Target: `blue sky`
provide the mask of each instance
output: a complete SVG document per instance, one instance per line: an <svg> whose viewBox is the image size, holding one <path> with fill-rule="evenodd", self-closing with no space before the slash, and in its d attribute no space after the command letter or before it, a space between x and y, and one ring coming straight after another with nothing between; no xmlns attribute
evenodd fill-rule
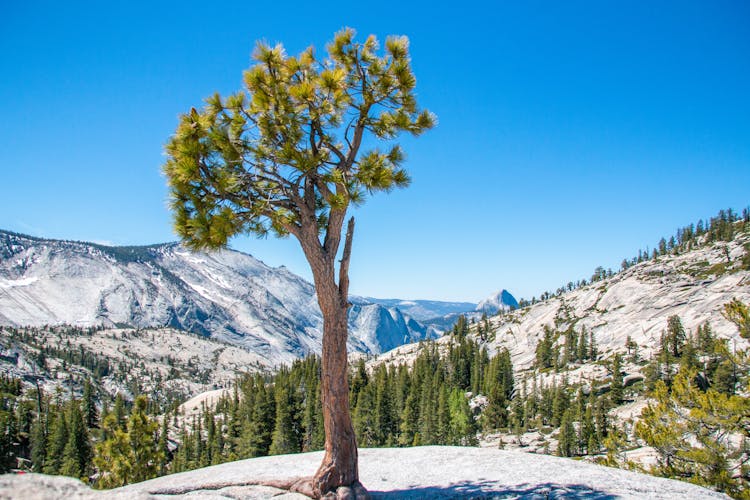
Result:
<svg viewBox="0 0 750 500"><path fill-rule="evenodd" d="M321 52L336 30L349 25L362 36L409 35L420 104L438 115L439 125L418 139L402 139L413 184L408 189L374 197L355 212L357 224L351 273L353 293L369 296L477 301L500 287L526 298L590 275L596 265L611 267L685 224L714 215L722 207L744 208L750 203L750 6L746 2L568 2L367 3L336 2L8 2L0 19L0 228L46 237L128 244L146 244L174 240L162 174L163 146L177 124L177 116L217 90L225 95L238 89L256 39L283 43L292 54L312 44ZM242 237L231 246L309 277L306 263L294 240L258 240Z"/></svg>

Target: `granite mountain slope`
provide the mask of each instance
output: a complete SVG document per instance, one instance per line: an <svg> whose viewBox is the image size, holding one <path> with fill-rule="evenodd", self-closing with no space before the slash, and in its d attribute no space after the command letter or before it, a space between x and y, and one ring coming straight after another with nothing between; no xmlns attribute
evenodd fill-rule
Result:
<svg viewBox="0 0 750 500"><path fill-rule="evenodd" d="M192 252L176 243L134 247L111 247L88 243L41 239L0 231L0 324L12 326L36 326L58 324L89 326L169 327L193 332L245 348L267 359L272 364L285 363L309 353L321 351L322 320L313 285L283 267L271 268L249 255L228 249L209 254ZM437 336L437 330L414 319L394 306L385 306L354 297L349 316L351 350L373 354L383 352L403 344Z"/></svg>
<svg viewBox="0 0 750 500"><path fill-rule="evenodd" d="M572 326L577 331L593 332L601 360L614 352L625 352L628 338L638 345L642 357L647 358L656 351L670 316L679 316L687 332L693 333L698 326L708 322L717 336L729 339L740 348L748 343L739 337L736 327L725 318L722 312L725 304L736 298L745 303L750 303L750 271L746 263L750 258L750 232L742 231L730 241L703 242L691 250L647 260L608 277L517 310L501 310L499 314L489 318L485 344L491 354L506 347L510 352L515 371L528 370L535 362L536 348L547 327L559 332ZM410 363L416 356L421 346L414 344L401 346L371 362ZM448 335L438 340L439 345L447 346L452 340ZM581 369L581 374L590 375L589 371Z"/></svg>

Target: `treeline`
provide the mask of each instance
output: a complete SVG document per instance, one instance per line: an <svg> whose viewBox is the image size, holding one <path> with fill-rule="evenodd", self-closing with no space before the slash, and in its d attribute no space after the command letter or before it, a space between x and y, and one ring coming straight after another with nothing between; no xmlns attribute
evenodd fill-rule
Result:
<svg viewBox="0 0 750 500"><path fill-rule="evenodd" d="M92 336L97 333L122 340L125 344L128 340L153 336L153 331L137 329L124 329L120 331L99 333L107 329L103 326L81 327L68 325L38 327L0 327L6 350L19 351L36 365L38 377L57 379L60 372L65 374L64 384L72 391L80 393L84 380L89 379L97 386L101 385L104 379L117 383L131 394L149 393L151 407L156 402L162 412L174 407L186 398L185 390L166 381L182 378L205 384L210 383L211 371L195 365L191 360L180 362L168 354L161 357L159 361L168 367L167 373L163 373L158 366L151 366L132 356L117 360L83 346L78 339ZM5 356L6 360L16 364L17 359ZM113 396L101 395L112 404ZM197 334L181 333L203 338Z"/></svg>
<svg viewBox="0 0 750 500"><path fill-rule="evenodd" d="M719 241L731 241L737 234L748 231L750 227L750 206L739 214L732 209L720 210L717 215L705 221L701 219L697 222L678 229L674 234L668 238L662 237L653 248L639 249L636 255L621 262L620 271L624 271L637 264L667 255L677 255ZM618 272L598 265L590 278L570 282L554 291L547 291L542 293L539 298L533 296L531 300L522 299L518 302L520 309L561 295L565 293L614 276ZM742 261L742 268L750 271L750 248L746 248L746 252Z"/></svg>
<svg viewBox="0 0 750 500"><path fill-rule="evenodd" d="M34 388L24 390L18 379L4 381L1 408L3 472L15 468L82 478L100 487L111 487L164 474L245 458L321 449L325 443L320 396L320 358L312 356L282 368L273 376L257 374L244 376L214 407L204 406L199 416L187 417L172 409L162 417L155 417L161 406L140 395L131 406L119 394L112 403L104 394L96 395L93 384L86 380L82 397L65 397L61 391L52 396ZM354 366L350 376L350 402L354 425L360 446L408 446L424 444L476 445L479 428L492 429L509 425L508 406L515 393L511 361L507 349L491 357L481 341L474 341L469 335L470 324L462 317L451 333L452 342L441 351L436 343L424 343L412 366L379 365L370 371L361 360ZM472 398L481 394L486 395L477 405Z"/></svg>
<svg viewBox="0 0 750 500"><path fill-rule="evenodd" d="M479 426L507 425L507 404L514 393L513 370L507 349L490 358L484 346L468 337L469 325L464 317L452 331L453 342L441 354L436 343L425 342L412 366L382 364L368 371L363 360L354 365L350 378L350 405L359 446L476 445ZM323 449L324 435L320 397L320 359L314 356L293 363L290 368L283 368L270 379L256 374L242 379L231 395L221 398L213 409L205 407L200 417L182 421L178 440L181 444L174 454L173 471L180 471L243 458ZM479 407L470 405L470 397L479 393L488 394L489 407L498 410L486 412L479 419Z"/></svg>
<svg viewBox="0 0 750 500"><path fill-rule="evenodd" d="M689 481L725 492L736 498L750 498L750 350L736 350L727 339L717 338L708 322L698 326L694 332L687 332L679 316L670 316L667 321L656 351L648 360L642 357L636 343L628 336L625 354L615 353L605 360L598 356L595 337L571 326L562 332L547 326L537 344L534 368L522 381L520 393L509 402L509 428L501 430L518 434L533 430L557 439L556 449L546 449L561 456L598 455L597 461L608 465L639 469L656 475ZM640 395L650 396L654 401L644 411L634 427L626 422L621 427L610 420L610 410ZM566 370L591 362L603 364L610 374L606 380L570 385L565 374ZM735 298L724 306L723 315L736 325L741 336L750 340L750 308ZM626 459L624 450L645 445L653 447L657 454L657 465L646 469ZM642 373L623 379L623 365L625 361ZM543 375L552 381L545 384Z"/></svg>
<svg viewBox="0 0 750 500"><path fill-rule="evenodd" d="M0 385L0 473L19 469L48 474L76 477L100 487L111 487L148 479L167 472L169 466L168 431L153 414L160 409L142 394L130 405L119 393L110 407L107 398L100 402L93 385L87 379L80 398L57 391L53 396L37 388L24 388L20 379L1 377Z"/></svg>

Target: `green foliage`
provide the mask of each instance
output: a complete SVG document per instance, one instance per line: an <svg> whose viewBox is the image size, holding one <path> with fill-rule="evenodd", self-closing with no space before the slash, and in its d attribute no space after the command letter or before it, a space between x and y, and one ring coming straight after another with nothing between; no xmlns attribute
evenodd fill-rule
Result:
<svg viewBox="0 0 750 500"><path fill-rule="evenodd" d="M366 194L407 186L410 177L402 167L404 156L398 145L393 144L385 151L375 148L359 153L366 135L387 142L403 132L417 135L433 126L435 119L431 112L418 110L414 91L416 81L411 68L407 37L388 37L383 55L378 55L378 41L372 34L363 42L355 42L353 30L348 28L337 33L329 45L325 59L318 59L311 46L296 57L287 55L283 47L259 43L253 55L255 64L244 73L244 89L223 99L218 93L208 98L202 111L193 110L181 116L176 132L166 146L168 158L164 168L171 190L176 230L185 242L195 247L215 248L225 245L228 238L239 233L298 235L304 231L329 232L340 228L339 216L349 205L363 203Z"/></svg>
<svg viewBox="0 0 750 500"><path fill-rule="evenodd" d="M730 303L725 304L723 313L728 320L735 324L738 329L740 336L746 339L750 339L750 310L747 305L735 298Z"/></svg>
<svg viewBox="0 0 750 500"><path fill-rule="evenodd" d="M107 438L97 445L94 463L102 474L97 486L104 487L115 487L156 477L163 461L162 451L159 446L159 423L149 417L146 413L148 402L146 396L138 396L135 401L132 411L124 427L113 412L109 414L104 418L102 425Z"/></svg>
<svg viewBox="0 0 750 500"><path fill-rule="evenodd" d="M301 443L300 428L298 420L297 399L293 391L282 383L276 385L275 391L276 401L276 411L275 426L269 451L271 455L295 453L301 451Z"/></svg>
<svg viewBox="0 0 750 500"><path fill-rule="evenodd" d="M570 457L574 455L576 444L576 432L572 422L572 411L569 409L564 412L562 418L558 435L558 442L557 455L564 457Z"/></svg>
<svg viewBox="0 0 750 500"><path fill-rule="evenodd" d="M68 425L68 432L67 441L63 451L62 462L59 473L64 475L73 477L82 478L87 477L92 457L92 452L88 428L83 414L81 410L79 401L73 400L68 403L68 409L66 417Z"/></svg>
<svg viewBox="0 0 750 500"><path fill-rule="evenodd" d="M612 406L617 406L621 404L623 400L623 393L624 389L623 384L621 362L621 355L617 353L612 357L611 370L611 378L610 391L609 395Z"/></svg>
<svg viewBox="0 0 750 500"><path fill-rule="evenodd" d="M666 477L684 478L698 484L710 486L733 495L738 495L750 486L746 479L736 478L734 473L749 459L742 440L738 446L736 435L748 440L750 425L750 398L725 394L710 388L703 392L694 382L695 372L680 371L673 380L671 392L661 380L652 395L656 401L644 410L636 428L636 434L659 453L659 461L653 472Z"/></svg>

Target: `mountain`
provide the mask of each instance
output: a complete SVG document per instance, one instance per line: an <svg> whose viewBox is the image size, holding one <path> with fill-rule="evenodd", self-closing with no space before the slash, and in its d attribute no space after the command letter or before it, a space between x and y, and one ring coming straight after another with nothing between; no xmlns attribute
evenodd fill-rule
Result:
<svg viewBox="0 0 750 500"><path fill-rule="evenodd" d="M748 344L739 335L735 326L723 316L723 306L734 298L750 304L750 231L746 225L729 241L709 241L705 236L697 239L689 248L645 260L611 276L596 280L574 290L552 295L546 300L515 310L504 308L496 315L489 318L489 333L485 345L492 354L506 347L511 355L514 368L518 371L529 369L535 360L537 345L543 337L545 327L561 333L571 328L592 333L598 346L600 360L616 352L625 353L628 338L637 345L641 356L645 358L655 353L670 316L679 316L687 332L694 333L698 326L708 322L717 336L728 339L739 347ZM405 345L378 357L373 363L389 362L402 363L414 359L420 347L416 345ZM479 303L477 310L485 303L502 303L504 290ZM448 336L438 339L438 344L446 346L453 340ZM563 338L557 335L557 345L562 346ZM586 367L582 374L590 375Z"/></svg>
<svg viewBox="0 0 750 500"><path fill-rule="evenodd" d="M448 315L464 313L472 311L476 308L476 304L468 302L447 302L422 300L382 299L367 297L363 301L381 305L388 308L397 308L405 314L418 321L423 322Z"/></svg>
<svg viewBox="0 0 750 500"><path fill-rule="evenodd" d="M485 313L491 315L497 314L500 310L504 311L516 309L520 306L515 298L508 290L502 289L479 302L475 309L478 312Z"/></svg>
<svg viewBox="0 0 750 500"><path fill-rule="evenodd" d="M407 448L372 448L359 450L359 478L374 499L472 499L497 498L532 499L547 498L604 499L727 499L726 495L693 484L561 458L495 449L439 446ZM312 475L320 463L322 452L248 459L165 476L112 490L94 491L79 481L70 478L33 474L0 476L0 498L22 498L30 500L55 500L59 498L96 499L152 499L156 498L185 499L283 498L304 500L308 497L285 490L298 476Z"/></svg>
<svg viewBox="0 0 750 500"><path fill-rule="evenodd" d="M249 255L231 250L208 253L192 252L175 243L146 246L112 247L90 243L41 239L0 230L0 325L23 326L66 324L81 326L133 327L140 328L165 326L196 333L248 349L273 364L289 362L321 348L322 320L313 285L283 267L271 268ZM350 349L371 354L379 353L409 342L435 337L437 332L394 307L358 299L349 312Z"/></svg>
<svg viewBox="0 0 750 500"><path fill-rule="evenodd" d="M657 348L670 316L679 316L686 332L694 333L698 326L708 322L716 335L743 345L747 342L740 338L735 326L723 316L723 306L735 298L746 303L750 302L750 269L745 262L750 251L750 232L744 231L729 241L704 242L689 251L665 255L638 264L607 278L595 281L577 289L555 296L526 308L495 316L489 321L495 334L490 344L496 350L506 346L511 353L515 367L526 368L534 361L536 344L542 338L545 326L561 332L571 327L593 333L601 355L605 357L614 352L625 352L625 345L628 338L638 345L642 356L647 357Z"/></svg>

